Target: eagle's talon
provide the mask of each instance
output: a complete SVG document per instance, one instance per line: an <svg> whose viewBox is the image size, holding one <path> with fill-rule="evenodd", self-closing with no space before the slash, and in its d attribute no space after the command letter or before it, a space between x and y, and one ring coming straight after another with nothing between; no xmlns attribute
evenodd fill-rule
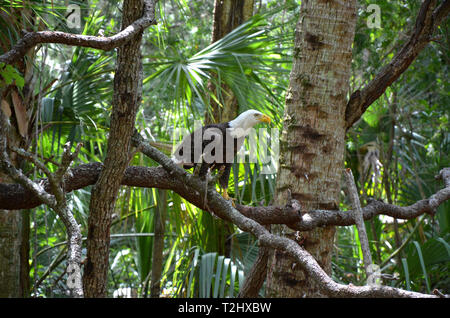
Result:
<svg viewBox="0 0 450 318"><path fill-rule="evenodd" d="M228 194L227 189L225 189L224 188L223 193L222 195L225 200L229 201L231 199Z"/></svg>
<svg viewBox="0 0 450 318"><path fill-rule="evenodd" d="M235 198L231 198L228 194L227 189L224 189L223 193L222 195L225 200L230 201L231 201L232 206L235 208L236 208L236 206L234 202L236 200Z"/></svg>

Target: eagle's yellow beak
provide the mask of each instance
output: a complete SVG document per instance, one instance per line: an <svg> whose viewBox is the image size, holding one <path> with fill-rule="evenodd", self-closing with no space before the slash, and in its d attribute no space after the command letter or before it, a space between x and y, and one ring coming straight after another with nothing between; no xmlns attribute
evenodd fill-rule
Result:
<svg viewBox="0 0 450 318"><path fill-rule="evenodd" d="M260 122L271 123L271 118L268 116L263 114L263 115L260 116L259 120Z"/></svg>

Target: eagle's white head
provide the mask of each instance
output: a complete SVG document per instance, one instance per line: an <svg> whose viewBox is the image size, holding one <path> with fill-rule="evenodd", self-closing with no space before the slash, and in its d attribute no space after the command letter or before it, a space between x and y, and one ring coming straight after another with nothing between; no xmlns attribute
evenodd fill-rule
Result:
<svg viewBox="0 0 450 318"><path fill-rule="evenodd" d="M253 110L248 110L242 113L237 117L233 120L229 122L229 127L233 129L236 129L236 131L242 130L246 132L255 125L262 122L268 123L272 122L271 121L270 117L267 116L256 110L251 109ZM248 133L244 133L245 136ZM241 135L241 133L238 134Z"/></svg>

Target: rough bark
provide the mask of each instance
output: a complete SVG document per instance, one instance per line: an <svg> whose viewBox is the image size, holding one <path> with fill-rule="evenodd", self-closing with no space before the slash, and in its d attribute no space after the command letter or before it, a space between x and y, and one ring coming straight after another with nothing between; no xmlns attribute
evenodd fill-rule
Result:
<svg viewBox="0 0 450 318"><path fill-rule="evenodd" d="M214 16L212 38L212 43L216 42L230 32L235 28L250 18L253 14L254 0L215 0L214 9Z"/></svg>
<svg viewBox="0 0 450 318"><path fill-rule="evenodd" d="M114 83L114 90L111 120L106 157L104 163L104 168L101 173L98 180L91 193L90 212L88 223L87 258L84 271L83 282L86 297L106 297L107 277L109 261L109 251L111 216L117 199L121 178L129 162L130 150L130 139L134 128L136 113L141 101L142 87L142 66L140 49L142 36L142 29L122 46L118 50ZM125 0L123 6L122 29L126 29L129 25L142 16L143 10L143 0Z"/></svg>
<svg viewBox="0 0 450 318"><path fill-rule="evenodd" d="M157 207L155 211L154 218L154 225L155 223L154 233L152 255L152 266L150 296L152 298L158 298L160 294L160 283L164 257L163 259L164 241L165 223L165 219L167 207L167 192L163 190L158 190L158 194L159 194Z"/></svg>
<svg viewBox="0 0 450 318"><path fill-rule="evenodd" d="M29 225L26 221L28 220L28 212L18 211L14 211L0 210L0 285L1 283L0 294L0 298L6 298L27 297L29 294L29 287L28 266L24 270L23 266L28 264L29 252L28 236L24 231L28 233Z"/></svg>
<svg viewBox="0 0 450 318"><path fill-rule="evenodd" d="M286 202L289 189L293 199L298 199L306 209L336 209L338 204L344 152L346 95L348 91L353 42L357 15L356 1L302 1L299 20L296 29L294 47L294 58L286 100L283 130L280 143L281 156L278 174L275 201L279 206ZM265 296L272 297L320 297L324 295L317 284L286 251L276 250L271 257ZM308 251L317 261L327 274L331 274L331 253L335 231L334 227L317 228L307 234L295 232L284 227L273 227L275 233L294 240Z"/></svg>
<svg viewBox="0 0 450 318"><path fill-rule="evenodd" d="M28 211L21 211L20 208L12 210L0 210L0 297L28 297L30 292L29 271L29 215ZM14 133L9 135L8 142L13 145L19 145L21 141L20 135ZM14 182L9 176L0 170L0 180L5 183ZM9 152L7 156L15 158L11 163L18 168L20 164L17 158ZM21 200L19 196L16 200Z"/></svg>

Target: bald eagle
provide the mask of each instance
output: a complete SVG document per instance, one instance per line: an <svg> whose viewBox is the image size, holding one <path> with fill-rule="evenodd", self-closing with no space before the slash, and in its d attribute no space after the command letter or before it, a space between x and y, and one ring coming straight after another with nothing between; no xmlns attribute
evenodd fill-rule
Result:
<svg viewBox="0 0 450 318"><path fill-rule="evenodd" d="M270 117L255 110L247 110L233 120L224 123L212 124L206 125L185 136L173 154L172 159L177 165L182 165L184 169L195 168L200 163L199 176L204 179L209 171L219 170L221 174L219 178L219 185L223 192L222 194L225 199L230 200L227 190L230 173L232 164L236 155L242 146L246 136L250 133L250 129L255 125L261 122L270 123Z"/></svg>

